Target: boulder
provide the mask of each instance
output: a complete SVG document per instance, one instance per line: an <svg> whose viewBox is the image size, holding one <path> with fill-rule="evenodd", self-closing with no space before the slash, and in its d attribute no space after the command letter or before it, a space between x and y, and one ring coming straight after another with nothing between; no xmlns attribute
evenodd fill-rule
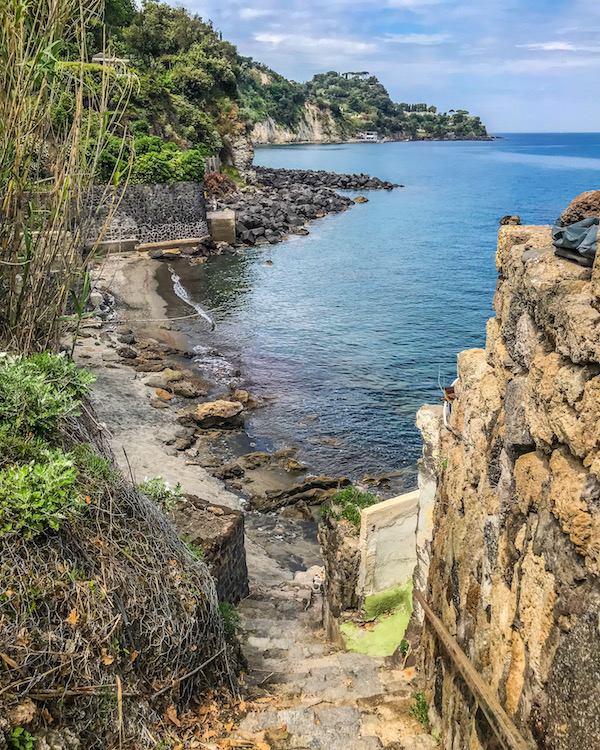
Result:
<svg viewBox="0 0 600 750"><path fill-rule="evenodd" d="M283 490L268 490L264 495L251 497L249 503L250 508L264 512L271 511L303 501L309 505L319 505L330 497L341 488L350 484L350 480L344 477L337 478L321 475L310 477Z"/></svg>
<svg viewBox="0 0 600 750"><path fill-rule="evenodd" d="M172 394L165 390L161 388L157 388L155 394L157 397L164 401L169 401L173 398L173 394Z"/></svg>
<svg viewBox="0 0 600 750"><path fill-rule="evenodd" d="M203 403L191 408L180 411L177 416L178 421L183 424L194 424L201 428L215 427L216 426L225 428L236 427L241 424L241 420L239 416L244 408L242 403L235 401L229 401L221 399L215 401Z"/></svg>
<svg viewBox="0 0 600 750"><path fill-rule="evenodd" d="M521 225L521 221L519 215L506 215L499 220L500 225Z"/></svg>
<svg viewBox="0 0 600 750"><path fill-rule="evenodd" d="M169 386L175 395L185 398L195 398L201 395L205 395L205 393L187 381L183 380L169 383Z"/></svg>
<svg viewBox="0 0 600 750"><path fill-rule="evenodd" d="M142 382L149 387L158 388L166 388L171 383L175 381L180 381L183 377L181 372L168 368L164 368L161 373L152 374L144 378Z"/></svg>
<svg viewBox="0 0 600 750"><path fill-rule="evenodd" d="M369 199L361 195L354 198L354 203L358 203L360 204L368 202Z"/></svg>
<svg viewBox="0 0 600 750"><path fill-rule="evenodd" d="M574 199L563 212L560 217L560 225L567 226L589 217L596 216L600 216L600 190L593 190L584 192Z"/></svg>

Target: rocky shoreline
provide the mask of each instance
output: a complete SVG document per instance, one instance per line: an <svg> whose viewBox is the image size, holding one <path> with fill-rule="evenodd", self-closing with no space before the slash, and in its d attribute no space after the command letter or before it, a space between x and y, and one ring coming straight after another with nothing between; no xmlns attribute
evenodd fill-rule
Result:
<svg viewBox="0 0 600 750"><path fill-rule="evenodd" d="M309 235L306 225L327 215L344 211L356 203L366 203L369 199L360 195L354 198L340 194L338 190L357 192L376 190L390 191L404 186L381 180L366 174L350 175L324 171L275 169L255 166L247 185L228 196L215 199L216 210L230 209L236 212L237 241L234 245L215 243L208 237L196 246L151 250L151 257L157 259L172 259L183 256L201 259L216 254L242 252L245 247L273 245L293 235Z"/></svg>

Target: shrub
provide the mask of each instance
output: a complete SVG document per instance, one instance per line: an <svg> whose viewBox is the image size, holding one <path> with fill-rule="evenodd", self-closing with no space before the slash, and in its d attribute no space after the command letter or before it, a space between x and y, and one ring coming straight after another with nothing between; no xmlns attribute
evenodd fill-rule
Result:
<svg viewBox="0 0 600 750"><path fill-rule="evenodd" d="M174 176L176 180L185 181L191 181L198 182L203 179L205 170L205 162L204 158L200 152L196 150L189 150L191 151L177 153L172 160Z"/></svg>
<svg viewBox="0 0 600 750"><path fill-rule="evenodd" d="M141 119L139 119L130 124L130 129L133 134L137 136L148 135L150 131L150 127L148 121Z"/></svg>
<svg viewBox="0 0 600 750"><path fill-rule="evenodd" d="M370 493L364 492L355 487L351 486L338 492L331 497L328 504L323 504L320 508L320 514L322 518L329 517L335 520L346 520L352 524L358 532L360 528L361 520L360 510L378 503L380 498Z"/></svg>
<svg viewBox="0 0 600 750"><path fill-rule="evenodd" d="M209 172L205 178L205 191L209 197L218 196L225 196L234 193L237 189L235 183L227 175L216 172Z"/></svg>
<svg viewBox="0 0 600 750"><path fill-rule="evenodd" d="M58 449L47 453L47 460L43 463L32 462L24 465L15 465L0 472L0 535L15 533L20 533L29 538L49 528L57 530L62 522L78 503L74 485L77 475L77 471L70 457Z"/></svg>
<svg viewBox="0 0 600 750"><path fill-rule="evenodd" d="M131 181L137 183L167 183L173 181L175 176L172 163L167 153L159 153L151 151L136 157L132 168Z"/></svg>
<svg viewBox="0 0 600 750"><path fill-rule="evenodd" d="M4 440L10 435L19 436L24 440L31 433L35 436L48 437L54 434L62 420L78 414L81 399L88 390L95 377L92 373L79 369L67 358L44 352L29 357L9 355L0 358L0 419Z"/></svg>

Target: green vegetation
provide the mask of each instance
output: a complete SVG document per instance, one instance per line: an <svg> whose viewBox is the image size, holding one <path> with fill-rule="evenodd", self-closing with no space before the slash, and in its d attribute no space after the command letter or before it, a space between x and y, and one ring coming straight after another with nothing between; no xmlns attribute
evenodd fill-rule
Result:
<svg viewBox="0 0 600 750"><path fill-rule="evenodd" d="M414 692L412 696L415 702L410 709L410 714L415 717L418 721L426 727L429 727L429 720L428 716L429 712L429 705L427 701L425 693L421 691Z"/></svg>
<svg viewBox="0 0 600 750"><path fill-rule="evenodd" d="M34 746L34 737L26 730L22 727L18 727L13 729L9 738L8 744L9 750L33 750Z"/></svg>
<svg viewBox="0 0 600 750"><path fill-rule="evenodd" d="M471 117L465 109L438 114L436 107L423 104L394 103L385 88L376 77L365 72L340 74L334 71L316 75L307 85L307 95L323 107L329 107L336 116L341 117L347 122L347 128L352 132L368 130L375 130L382 136L397 138L423 138L442 139L450 137L461 139L487 136L487 132L478 117Z"/></svg>
<svg viewBox="0 0 600 750"><path fill-rule="evenodd" d="M49 529L57 530L65 519L82 505L84 491L98 474L98 461L82 461L86 450L82 445L73 453L65 452L57 443L60 430L67 420L78 414L82 399L95 377L89 373L79 369L68 359L45 352L28 356L6 355L0 359L0 535L14 534L29 537ZM84 487L80 486L79 476L86 476ZM94 471L87 471L93 465Z"/></svg>
<svg viewBox="0 0 600 750"><path fill-rule="evenodd" d="M160 505L164 510L168 510L172 507L174 503L183 493L182 486L178 483L172 488L168 482L161 477L157 477L152 479L147 480L137 485L140 492L153 501Z"/></svg>
<svg viewBox="0 0 600 750"><path fill-rule="evenodd" d="M370 493L364 492L353 486L349 486L333 495L328 502L323 504L319 509L319 513L322 518L330 518L334 520L345 520L349 522L354 526L357 533L360 528L361 520L361 509L367 508L381 501L378 497Z"/></svg>
<svg viewBox="0 0 600 750"><path fill-rule="evenodd" d="M239 56L234 46L221 38L210 22L181 8L150 0L137 13L128 0L111 0L119 7L111 7L109 27L112 50L129 60L140 84L132 94L122 121L123 133L108 144L101 154L101 176L106 182L109 174L124 174L130 159L133 163L132 180L139 182L169 182L185 179L202 179L201 157L221 152L228 140L244 134L253 125L270 118L279 126L294 129L300 125L306 103L314 105L324 117L332 118L339 136L351 136L360 130L377 130L381 135L396 138L469 138L487 136L486 130L479 119L462 110L438 114L435 105L394 103L383 85L367 73L321 73L305 84L291 81L251 58ZM89 64L85 67L90 88L98 87L102 66ZM65 103L60 101L54 114L56 120L65 116ZM95 52L100 50L100 40L96 40ZM189 159L184 158L185 153L194 153Z"/></svg>
<svg viewBox="0 0 600 750"><path fill-rule="evenodd" d="M234 637L240 621L239 615L234 605L227 602L219 602L219 608L220 614L222 619L226 635L230 637Z"/></svg>

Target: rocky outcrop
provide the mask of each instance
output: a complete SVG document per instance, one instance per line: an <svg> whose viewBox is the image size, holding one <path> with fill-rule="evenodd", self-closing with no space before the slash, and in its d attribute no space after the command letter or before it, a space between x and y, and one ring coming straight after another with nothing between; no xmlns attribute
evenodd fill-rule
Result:
<svg viewBox="0 0 600 750"><path fill-rule="evenodd" d="M293 128L287 128L277 124L272 118L268 118L264 121L256 124L251 131L250 140L255 145L281 145L293 143L326 143L339 142L346 139L342 129L328 109L324 110L310 102L306 102L303 108L301 117L297 126Z"/></svg>
<svg viewBox="0 0 600 750"><path fill-rule="evenodd" d="M497 257L499 279L494 302L496 316L488 322L486 348L463 351L458 357L458 381L449 430L432 428L431 421L424 420L437 457L434 467L437 483L426 598L495 693L527 742L541 750L576 750L600 746L600 633L597 625L600 600L600 327L599 300L600 258L592 271L554 256L549 227L509 226L500 228ZM447 749L495 748L490 730L432 631L425 625L422 638L422 658L434 711L440 716Z"/></svg>
<svg viewBox="0 0 600 750"><path fill-rule="evenodd" d="M583 193L573 200L569 206L563 212L560 217L560 222L562 226L567 226L589 217L596 216L600 216L600 190L588 191Z"/></svg>

